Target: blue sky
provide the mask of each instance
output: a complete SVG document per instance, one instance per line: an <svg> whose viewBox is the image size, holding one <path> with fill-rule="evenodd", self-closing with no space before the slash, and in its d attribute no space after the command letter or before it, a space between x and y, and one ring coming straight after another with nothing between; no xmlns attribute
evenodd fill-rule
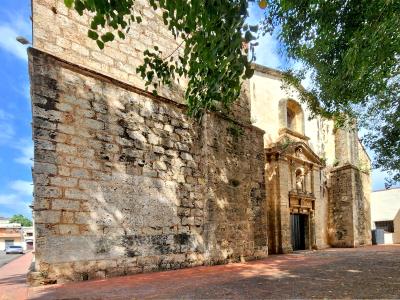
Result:
<svg viewBox="0 0 400 300"><path fill-rule="evenodd" d="M31 114L29 94L29 82L26 49L15 40L16 36L21 35L31 40L30 4L30 0L1 0L0 13L0 117L0 216L9 216L15 213L21 213L30 217L30 210L28 206L32 199L32 185L31 170L33 151L31 136Z"/></svg>
<svg viewBox="0 0 400 300"><path fill-rule="evenodd" d="M31 113L29 93L29 82L26 49L14 39L20 35L31 41L30 0L1 0L0 15L0 132L0 216L10 216L17 213L21 213L27 216L31 216L29 206L32 200L32 182L31 171L33 152L33 147L31 139ZM279 43L272 36L265 36L259 41L260 45L257 49L257 63L276 68L282 67L285 63L279 54ZM373 171L373 190L384 188L384 173ZM259 18L263 12L256 6L252 6L251 11L252 18Z"/></svg>

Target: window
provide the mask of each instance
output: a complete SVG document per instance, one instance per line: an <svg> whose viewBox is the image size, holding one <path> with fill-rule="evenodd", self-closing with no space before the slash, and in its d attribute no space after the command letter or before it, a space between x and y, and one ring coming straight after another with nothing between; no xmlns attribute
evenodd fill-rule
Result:
<svg viewBox="0 0 400 300"><path fill-rule="evenodd" d="M375 223L376 229L382 229L386 232L393 233L394 231L394 225L393 221L376 221Z"/></svg>
<svg viewBox="0 0 400 300"><path fill-rule="evenodd" d="M14 240L5 240L5 247L12 246L10 245L14 245Z"/></svg>
<svg viewBox="0 0 400 300"><path fill-rule="evenodd" d="M287 128L292 129L290 130L295 130L295 123L294 125L295 119L295 114L288 106L287 111Z"/></svg>
<svg viewBox="0 0 400 300"><path fill-rule="evenodd" d="M299 103L291 99L282 99L279 104L279 108L280 128L286 128L292 131L297 133L304 134L304 114L302 109Z"/></svg>

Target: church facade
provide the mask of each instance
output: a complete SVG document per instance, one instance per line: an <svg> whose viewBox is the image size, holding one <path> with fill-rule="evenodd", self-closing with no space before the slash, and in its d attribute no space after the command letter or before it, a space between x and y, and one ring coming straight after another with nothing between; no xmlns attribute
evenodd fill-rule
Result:
<svg viewBox="0 0 400 300"><path fill-rule="evenodd" d="M255 75L250 81L251 116L254 125L264 130L264 141L266 165L265 171L266 187L266 197L268 205L268 239L270 253L284 253L302 249L319 249L329 247L352 247L371 244L370 228L368 224L370 217L370 160L358 137L357 129L335 129L333 121L320 118L310 119L310 113L305 105L300 103L297 92L287 87L283 88L282 76L279 71L260 66L255 66Z"/></svg>
<svg viewBox="0 0 400 300"><path fill-rule="evenodd" d="M142 62L142 51L157 44L166 54L174 51L179 44L169 34L158 15L142 1L134 2L143 14L143 23L129 33L126 39L113 41L102 50L86 36L90 16L80 16L65 7L62 0L32 0L33 46L29 51L34 143L35 147L34 168L35 269L29 277L36 284L100 278L145 272L258 259L273 253L285 253L305 249L320 249L328 247L354 247L370 244L370 211L369 207L370 179L368 172L370 161L358 138L356 130L335 129L332 121L319 118L308 120L309 112L299 101L295 89L282 89L282 76L278 71L256 65L254 77L244 84L242 95L234 105L229 116L214 112L207 113L200 124L187 116L183 96L184 87L177 83L160 89L158 97L146 91L143 80L136 74L135 67Z"/></svg>

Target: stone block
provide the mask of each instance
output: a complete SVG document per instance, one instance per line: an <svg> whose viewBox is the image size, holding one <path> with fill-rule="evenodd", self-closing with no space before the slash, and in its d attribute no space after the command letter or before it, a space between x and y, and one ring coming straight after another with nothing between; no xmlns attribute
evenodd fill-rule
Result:
<svg viewBox="0 0 400 300"><path fill-rule="evenodd" d="M70 188L66 188L65 191L65 198L70 199L86 200L90 198L89 197L87 193L85 191L77 189Z"/></svg>
<svg viewBox="0 0 400 300"><path fill-rule="evenodd" d="M80 201L76 200L55 199L54 199L50 202L52 203L52 209L55 210L78 211L79 211L80 207Z"/></svg>
<svg viewBox="0 0 400 300"><path fill-rule="evenodd" d="M61 221L59 222L66 224L70 224L74 223L74 213L69 211L62 211L61 216ZM60 230L61 232L61 229Z"/></svg>
<svg viewBox="0 0 400 300"><path fill-rule="evenodd" d="M40 211L34 211L34 215L35 223L44 223L55 224L60 223L61 213L61 211L49 210L44 210Z"/></svg>
<svg viewBox="0 0 400 300"><path fill-rule="evenodd" d="M54 198L58 198L62 196L62 191L61 189L57 187L47 186L42 186L36 185L34 189L34 193L35 197Z"/></svg>
<svg viewBox="0 0 400 300"><path fill-rule="evenodd" d="M50 180L51 185L57 186L60 187L73 187L77 186L78 180L75 178L65 177L61 177L55 176L57 177L51 177Z"/></svg>
<svg viewBox="0 0 400 300"><path fill-rule="evenodd" d="M92 218L90 212L76 212L75 215L75 223L78 224L88 224L92 223Z"/></svg>
<svg viewBox="0 0 400 300"><path fill-rule="evenodd" d="M36 174L42 173L47 174L57 174L57 166L54 164L49 163L37 162L35 161L33 169L33 172Z"/></svg>
<svg viewBox="0 0 400 300"><path fill-rule="evenodd" d="M71 177L81 178L85 178L86 179L90 178L90 174L88 170L80 168L72 168L71 171Z"/></svg>

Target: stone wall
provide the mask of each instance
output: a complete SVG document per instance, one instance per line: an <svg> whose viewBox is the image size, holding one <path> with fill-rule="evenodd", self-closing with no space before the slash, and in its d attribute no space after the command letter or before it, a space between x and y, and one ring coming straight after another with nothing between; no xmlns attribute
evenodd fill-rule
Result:
<svg viewBox="0 0 400 300"><path fill-rule="evenodd" d="M87 37L90 21L90 16L87 12L81 17L75 10L69 10L65 5L63 0L32 0L33 40L34 47L69 61L78 65L83 66L103 74L144 89L144 82L136 72L136 67L143 62L143 51L156 45L165 53L172 53L181 42L175 39L163 23L160 14L160 9L158 14L149 6L147 0L135 0L135 11L141 14L143 20L141 24L135 24L124 40L116 38L114 41L107 43L104 49L100 50L95 41ZM163 88L159 94L182 103L182 89L178 84L172 88Z"/></svg>
<svg viewBox="0 0 400 300"><path fill-rule="evenodd" d="M164 53L174 53L173 57L177 58L184 48L181 44L181 40L174 38L163 22L161 9L155 10L149 6L148 0L135 0L135 8L136 14L140 14L142 18L142 24L134 23L131 29L124 40L117 38L113 41L106 44L104 49L100 50L94 40L88 38L87 33L90 26L90 14L86 13L82 16L72 9L67 9L63 0L32 0L33 40L33 47L73 63L113 78L141 89L145 89L145 82L136 72L136 68L144 62L143 50L152 49L156 46ZM249 90L248 83L244 83L242 95L233 105L231 113L235 118L245 123L250 123ZM186 78L181 78L168 86L161 86L158 90L158 94L179 103L184 103L184 91L186 84Z"/></svg>
<svg viewBox="0 0 400 300"><path fill-rule="evenodd" d="M354 247L362 245L371 245L370 209L370 191L371 183L369 174L361 171L356 167L352 165L345 165L332 170L331 175L331 183L329 209L330 245L337 247Z"/></svg>
<svg viewBox="0 0 400 300"><path fill-rule="evenodd" d="M250 259L267 255L266 210L264 178L263 132L255 127L231 121L219 114L206 114L201 125L188 118L183 105L163 97L158 97L123 82L60 59L36 49L30 49L29 54L35 153L33 175L35 188L34 213L36 236L36 270L49 281L82 280L151 271Z"/></svg>
<svg viewBox="0 0 400 300"><path fill-rule="evenodd" d="M354 206L355 198L354 189L354 179L355 173L359 170L355 170L353 166L349 165L334 169L331 174L331 182L329 210L329 226L330 232L329 241L330 245L337 247L355 247L356 234L354 224L354 213L355 215Z"/></svg>
<svg viewBox="0 0 400 300"><path fill-rule="evenodd" d="M398 244L400 244L400 211L399 209L393 221L394 223L393 243Z"/></svg>

